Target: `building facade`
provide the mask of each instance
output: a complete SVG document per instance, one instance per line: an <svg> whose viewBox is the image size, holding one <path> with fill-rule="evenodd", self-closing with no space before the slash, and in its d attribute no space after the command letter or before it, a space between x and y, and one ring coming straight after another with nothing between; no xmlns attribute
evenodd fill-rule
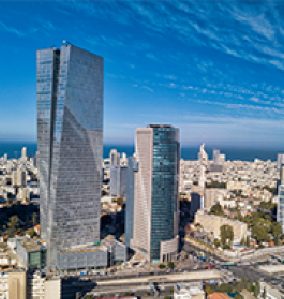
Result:
<svg viewBox="0 0 284 299"><path fill-rule="evenodd" d="M279 188L278 195L278 199L277 216L277 220L281 225L282 229L282 233L284 233L284 185L280 185Z"/></svg>
<svg viewBox="0 0 284 299"><path fill-rule="evenodd" d="M201 225L204 231L207 235L213 239L221 239L221 227L224 225L228 225L232 227L234 232L234 238L233 243L237 245L239 245L240 244L242 240L247 240L247 239L249 235L249 231L247 223L219 216L211 215L207 214L204 210L199 210L195 215L195 224L197 224Z"/></svg>
<svg viewBox="0 0 284 299"><path fill-rule="evenodd" d="M53 269L58 267L57 258L60 251L65 249L94 243L100 240L100 215L101 175L103 136L103 59L75 46L65 43L59 48L48 48L37 51L37 141L39 153L41 216L42 237L47 241L47 268Z"/></svg>
<svg viewBox="0 0 284 299"><path fill-rule="evenodd" d="M148 261L165 261L170 260L176 255L178 248L178 227L179 219L178 196L179 168L180 153L179 134L179 130L169 125L149 125L148 128L141 129L137 129L136 134L136 157L138 164L138 170L135 174L135 182L134 221L133 238L132 242L133 248L144 254Z"/></svg>
<svg viewBox="0 0 284 299"><path fill-rule="evenodd" d="M131 239L133 238L134 214L134 179L135 173L137 170L137 163L135 157L129 157L128 160L128 164L122 167L121 168L121 193L125 198L125 244L128 248L131 247Z"/></svg>

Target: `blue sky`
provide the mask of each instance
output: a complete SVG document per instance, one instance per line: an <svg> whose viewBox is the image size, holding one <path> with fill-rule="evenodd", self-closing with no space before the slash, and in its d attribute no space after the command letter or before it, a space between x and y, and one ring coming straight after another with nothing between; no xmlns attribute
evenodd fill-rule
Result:
<svg viewBox="0 0 284 299"><path fill-rule="evenodd" d="M104 1L18 1L0 1L0 113L0 139L21 140L34 140L36 132L35 60L35 49L52 46L59 46L65 40L103 56L105 60L105 105L104 128L105 143L120 144L132 144L136 127L143 127L152 122L172 123L181 129L181 140L184 145L198 144L204 142L210 145L252 147L265 147L284 148L284 1L172 1L115 1Z"/></svg>

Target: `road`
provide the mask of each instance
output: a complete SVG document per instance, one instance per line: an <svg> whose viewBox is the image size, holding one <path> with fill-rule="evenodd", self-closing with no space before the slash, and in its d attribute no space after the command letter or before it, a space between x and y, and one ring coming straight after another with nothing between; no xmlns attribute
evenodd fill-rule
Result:
<svg viewBox="0 0 284 299"><path fill-rule="evenodd" d="M251 261L251 265L245 265L239 264L236 266L231 266L227 269L232 272L236 278L245 278L249 280L256 281L264 280L265 281L269 283L271 283L274 279L275 281L275 277L272 277L263 272L258 270L258 260L253 260L255 261ZM185 243L184 247L183 249L188 252L198 252L202 250L195 248L194 247L190 245ZM207 256L219 262L224 262L217 256L212 254L206 253Z"/></svg>
<svg viewBox="0 0 284 299"><path fill-rule="evenodd" d="M213 270L187 271L186 272L170 274L166 275L157 275L142 277L136 277L124 279L119 279L96 281L96 286L108 286L127 285L148 284L152 282L157 282L170 283L190 281L205 280L218 280L222 278L222 274L220 270Z"/></svg>

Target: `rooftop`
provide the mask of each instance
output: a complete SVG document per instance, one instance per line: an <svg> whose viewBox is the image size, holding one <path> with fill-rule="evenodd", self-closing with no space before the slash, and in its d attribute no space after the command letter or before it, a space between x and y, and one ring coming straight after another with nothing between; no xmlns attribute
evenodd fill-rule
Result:
<svg viewBox="0 0 284 299"><path fill-rule="evenodd" d="M28 252L40 251L43 247L43 245L41 241L39 240L24 238L26 239L21 239L20 242L21 244L27 251Z"/></svg>
<svg viewBox="0 0 284 299"><path fill-rule="evenodd" d="M172 125L168 124L149 124L148 127L151 128L172 128Z"/></svg>
<svg viewBox="0 0 284 299"><path fill-rule="evenodd" d="M219 292L215 292L211 294L208 296L208 299L228 299L230 298L227 294Z"/></svg>

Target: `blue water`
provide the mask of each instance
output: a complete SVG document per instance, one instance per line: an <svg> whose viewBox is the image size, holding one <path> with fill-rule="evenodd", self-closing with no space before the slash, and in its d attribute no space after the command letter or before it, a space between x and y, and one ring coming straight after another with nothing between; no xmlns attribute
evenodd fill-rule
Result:
<svg viewBox="0 0 284 299"><path fill-rule="evenodd" d="M252 148L254 149L244 148L234 148L224 147L219 149L226 154L226 160L235 160L252 161L256 158L263 160L277 160L277 154L280 152L284 152L284 149L260 149ZM27 147L28 155L32 158L35 154L36 148L36 144L31 142L0 142L0 157L2 157L4 153L8 153L8 158L16 158L20 157L21 147ZM134 146L126 145L104 145L104 158L108 157L110 149L115 148L121 152L125 152L128 156L132 155L134 150ZM198 146L194 146L190 147L183 147L181 150L181 157L186 160L193 160L197 159L197 155L199 148ZM213 148L211 147L205 147L208 152L210 159Z"/></svg>

